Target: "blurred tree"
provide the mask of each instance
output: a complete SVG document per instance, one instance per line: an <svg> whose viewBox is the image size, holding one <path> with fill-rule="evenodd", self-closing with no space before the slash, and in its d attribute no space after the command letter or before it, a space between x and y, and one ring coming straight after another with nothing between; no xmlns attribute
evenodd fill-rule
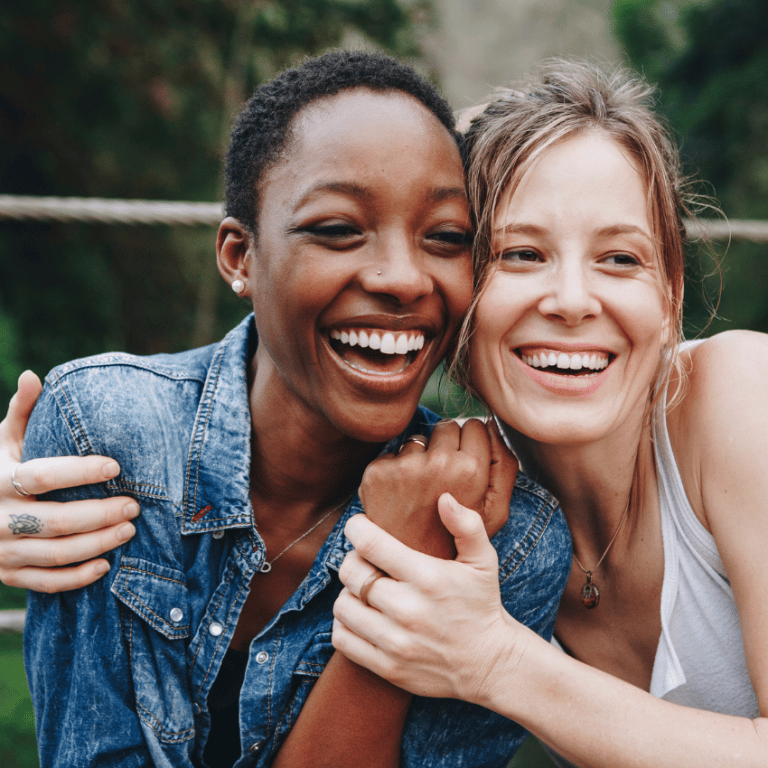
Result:
<svg viewBox="0 0 768 768"><path fill-rule="evenodd" d="M343 44L350 35L399 56L413 57L418 54L409 19L418 4L384 0L107 0L97 5L81 0L11 0L0 9L0 192L11 194L120 197L136 199L221 200L220 167L230 122L255 85L304 55ZM224 288L215 268L213 229L0 222L0 403L7 402L23 365L42 374L65 359L117 348L141 354L181 349L215 340L245 314L246 306Z"/></svg>
<svg viewBox="0 0 768 768"><path fill-rule="evenodd" d="M661 88L661 107L682 139L683 160L689 173L697 173L713 185L723 211L731 218L768 219L768 16L764 0L712 0L705 2L658 0L618 0L614 11L615 29L632 63ZM724 284L721 305L711 331L740 326L768 332L768 262L765 245L733 243L723 259ZM685 302L691 331L706 324L706 310L697 291L693 275ZM705 282L705 293L712 297L717 293L718 279ZM704 272L711 266L704 260Z"/></svg>

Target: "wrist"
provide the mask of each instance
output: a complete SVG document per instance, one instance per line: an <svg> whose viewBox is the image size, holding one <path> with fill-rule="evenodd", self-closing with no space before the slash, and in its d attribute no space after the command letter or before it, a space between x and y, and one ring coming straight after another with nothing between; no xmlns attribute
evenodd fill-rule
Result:
<svg viewBox="0 0 768 768"><path fill-rule="evenodd" d="M549 644L533 631L518 622L505 611L493 632L493 646L487 647L489 662L488 671L479 690L475 703L519 722L524 715L524 711L517 711L518 706L522 706L529 700L525 693L531 681L535 690L536 682L529 680L532 670L536 670L541 662L536 660L537 651Z"/></svg>

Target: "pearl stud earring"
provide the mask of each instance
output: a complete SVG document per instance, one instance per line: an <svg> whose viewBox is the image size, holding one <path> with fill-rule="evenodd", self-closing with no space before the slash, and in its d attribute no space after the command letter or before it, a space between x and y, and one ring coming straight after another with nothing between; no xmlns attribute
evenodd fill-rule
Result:
<svg viewBox="0 0 768 768"><path fill-rule="evenodd" d="M238 294L242 293L245 287L245 285L243 281L239 279L235 279L231 285L233 291Z"/></svg>

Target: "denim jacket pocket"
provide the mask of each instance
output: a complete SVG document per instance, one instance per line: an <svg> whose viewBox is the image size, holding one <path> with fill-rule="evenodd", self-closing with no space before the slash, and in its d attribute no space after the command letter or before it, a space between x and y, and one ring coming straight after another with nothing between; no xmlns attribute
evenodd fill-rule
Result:
<svg viewBox="0 0 768 768"><path fill-rule="evenodd" d="M172 743L194 738L194 718L187 672L186 648L190 630L189 597L184 575L181 571L137 558L123 557L111 591L122 604L121 619L124 638L128 650L138 714L144 726L160 741Z"/></svg>

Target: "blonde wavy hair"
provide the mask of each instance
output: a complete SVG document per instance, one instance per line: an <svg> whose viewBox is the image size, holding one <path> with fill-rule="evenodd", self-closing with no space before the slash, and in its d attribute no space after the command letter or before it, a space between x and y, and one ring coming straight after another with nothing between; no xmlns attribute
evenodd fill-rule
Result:
<svg viewBox="0 0 768 768"><path fill-rule="evenodd" d="M601 69L582 60L554 59L545 63L538 74L518 88L501 91L471 123L465 134L462 147L476 235L473 254L474 297L448 366L449 374L474 396L479 396L471 385L468 350L477 304L500 256L492 250L492 229L497 207L503 196L514 192L528 168L552 145L578 133L595 130L604 131L636 160L645 178L662 283L661 287L670 317L671 335L662 352L648 404L649 417L674 370L684 379L678 350L682 335L685 217L691 217L696 198L686 191L689 185L682 175L678 152L668 129L654 110L654 88L626 68Z"/></svg>

